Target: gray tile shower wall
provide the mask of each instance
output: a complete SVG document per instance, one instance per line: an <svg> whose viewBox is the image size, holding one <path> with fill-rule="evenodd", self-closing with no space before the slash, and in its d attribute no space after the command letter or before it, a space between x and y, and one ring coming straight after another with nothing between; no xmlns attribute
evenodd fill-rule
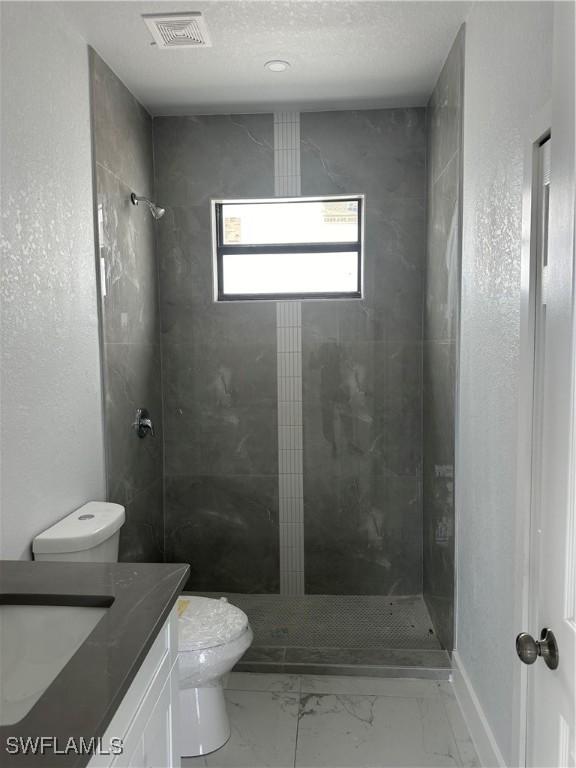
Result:
<svg viewBox="0 0 576 768"><path fill-rule="evenodd" d="M454 639L454 465L455 397L460 284L461 244L461 151L464 50L464 30L462 26L448 56L427 108L428 134L428 219L423 352L423 537L423 593L439 638L445 648L452 650Z"/></svg>
<svg viewBox="0 0 576 768"><path fill-rule="evenodd" d="M153 196L152 141L152 121L149 115L98 55L90 51L95 176L98 228L98 254L105 266L105 292L101 290L101 304L107 477L108 499L126 506L126 523L121 532L120 560L163 561L163 448L160 331L158 280L153 219L145 208L132 206L129 193ZM132 427L137 407L148 407L154 422L155 436L139 439Z"/></svg>
<svg viewBox="0 0 576 768"><path fill-rule="evenodd" d="M451 458L443 458L442 414L438 407L436 433L423 438L423 389L427 386L430 398L449 381L455 339L445 336L423 366L426 247L426 113L424 108L301 114L301 170L303 195L366 193L366 289L363 301L302 303L302 339L306 592L325 594L419 594L423 587L423 450L435 451L437 468L444 473ZM274 192L273 115L155 118L154 125L156 197L168 210L157 231L161 294L160 304L165 422L165 558L192 563L189 588L195 591L274 592L279 591L279 533L277 423L276 323L274 303L218 304L213 303L210 198L273 196ZM442 273L428 272L429 289L447 295ZM442 194L452 194L449 174L438 176ZM443 504L447 486L434 485L438 506Z"/></svg>
<svg viewBox="0 0 576 768"><path fill-rule="evenodd" d="M304 503L306 592L324 594L416 594L422 591L422 326L423 278L426 250L426 124L424 108L301 114L301 182L303 195L366 194L365 293L364 301L304 302L302 306L304 445Z"/></svg>
<svg viewBox="0 0 576 768"><path fill-rule="evenodd" d="M158 229L165 416L165 540L167 560L191 563L190 589L195 591L272 592L279 591L279 553L276 347L276 313L275 304L213 304L210 199L219 198L274 196L273 115L261 115L158 118L153 121L157 197L168 210Z"/></svg>

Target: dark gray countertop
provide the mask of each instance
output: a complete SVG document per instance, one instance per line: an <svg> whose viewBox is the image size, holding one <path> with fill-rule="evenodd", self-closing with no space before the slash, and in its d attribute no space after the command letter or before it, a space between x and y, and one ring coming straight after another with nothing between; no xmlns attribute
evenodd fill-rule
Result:
<svg viewBox="0 0 576 768"><path fill-rule="evenodd" d="M70 737L88 739L102 736L169 614L188 577L189 566L181 564L44 562L0 561L0 604L46 604L92 606L106 606L113 600L105 615L25 717L16 724L0 727L0 764L2 768L30 766L46 768L80 768L88 764L91 755L57 755L49 752L43 755L8 755L6 738L10 736L22 737L53 736L59 745L65 745Z"/></svg>

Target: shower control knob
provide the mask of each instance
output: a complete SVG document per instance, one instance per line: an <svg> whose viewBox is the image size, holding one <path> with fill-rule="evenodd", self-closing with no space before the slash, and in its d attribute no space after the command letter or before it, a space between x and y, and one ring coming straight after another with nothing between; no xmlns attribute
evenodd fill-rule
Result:
<svg viewBox="0 0 576 768"><path fill-rule="evenodd" d="M135 421L133 426L137 433L139 438L144 438L149 434L154 437L154 427L147 408L137 409Z"/></svg>

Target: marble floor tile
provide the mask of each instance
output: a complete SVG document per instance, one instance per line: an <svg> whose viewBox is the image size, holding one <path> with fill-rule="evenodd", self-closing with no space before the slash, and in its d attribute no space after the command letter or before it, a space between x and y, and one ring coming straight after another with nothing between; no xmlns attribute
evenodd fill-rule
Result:
<svg viewBox="0 0 576 768"><path fill-rule="evenodd" d="M226 690L243 691L265 691L289 693L300 693L300 678L298 675L234 672L229 674L225 684Z"/></svg>
<svg viewBox="0 0 576 768"><path fill-rule="evenodd" d="M182 768L196 768L196 766L207 766L211 768L292 768L294 764L298 719L299 694L227 690L226 697L232 732L231 738L225 746L208 756L196 758L186 758L182 760Z"/></svg>
<svg viewBox="0 0 576 768"><path fill-rule="evenodd" d="M409 766L416 768L479 768L480 764L450 682L446 681L414 679L390 679L342 676L273 674L232 672L226 682L226 696L232 729L231 739L223 748L205 757L183 759L182 768L205 766L211 768L264 768L271 766L306 768L398 768Z"/></svg>
<svg viewBox="0 0 576 768"><path fill-rule="evenodd" d="M326 695L308 694L301 697L298 731L296 766L303 768L380 768L412 766L416 768L451 768L459 765L459 755L441 698L432 699L350 695Z"/></svg>
<svg viewBox="0 0 576 768"><path fill-rule="evenodd" d="M479 768L480 764L478 757L463 716L450 683L442 681L439 685L442 700L444 704L449 722L456 742L460 758L460 763L463 768Z"/></svg>

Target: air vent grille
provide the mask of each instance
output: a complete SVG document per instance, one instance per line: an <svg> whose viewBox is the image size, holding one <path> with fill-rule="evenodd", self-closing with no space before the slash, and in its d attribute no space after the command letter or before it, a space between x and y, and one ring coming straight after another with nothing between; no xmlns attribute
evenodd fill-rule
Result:
<svg viewBox="0 0 576 768"><path fill-rule="evenodd" d="M142 17L149 29L155 42L160 49L192 48L211 47L211 42L205 21L200 13L188 13L186 14L171 14L165 15L147 14Z"/></svg>

